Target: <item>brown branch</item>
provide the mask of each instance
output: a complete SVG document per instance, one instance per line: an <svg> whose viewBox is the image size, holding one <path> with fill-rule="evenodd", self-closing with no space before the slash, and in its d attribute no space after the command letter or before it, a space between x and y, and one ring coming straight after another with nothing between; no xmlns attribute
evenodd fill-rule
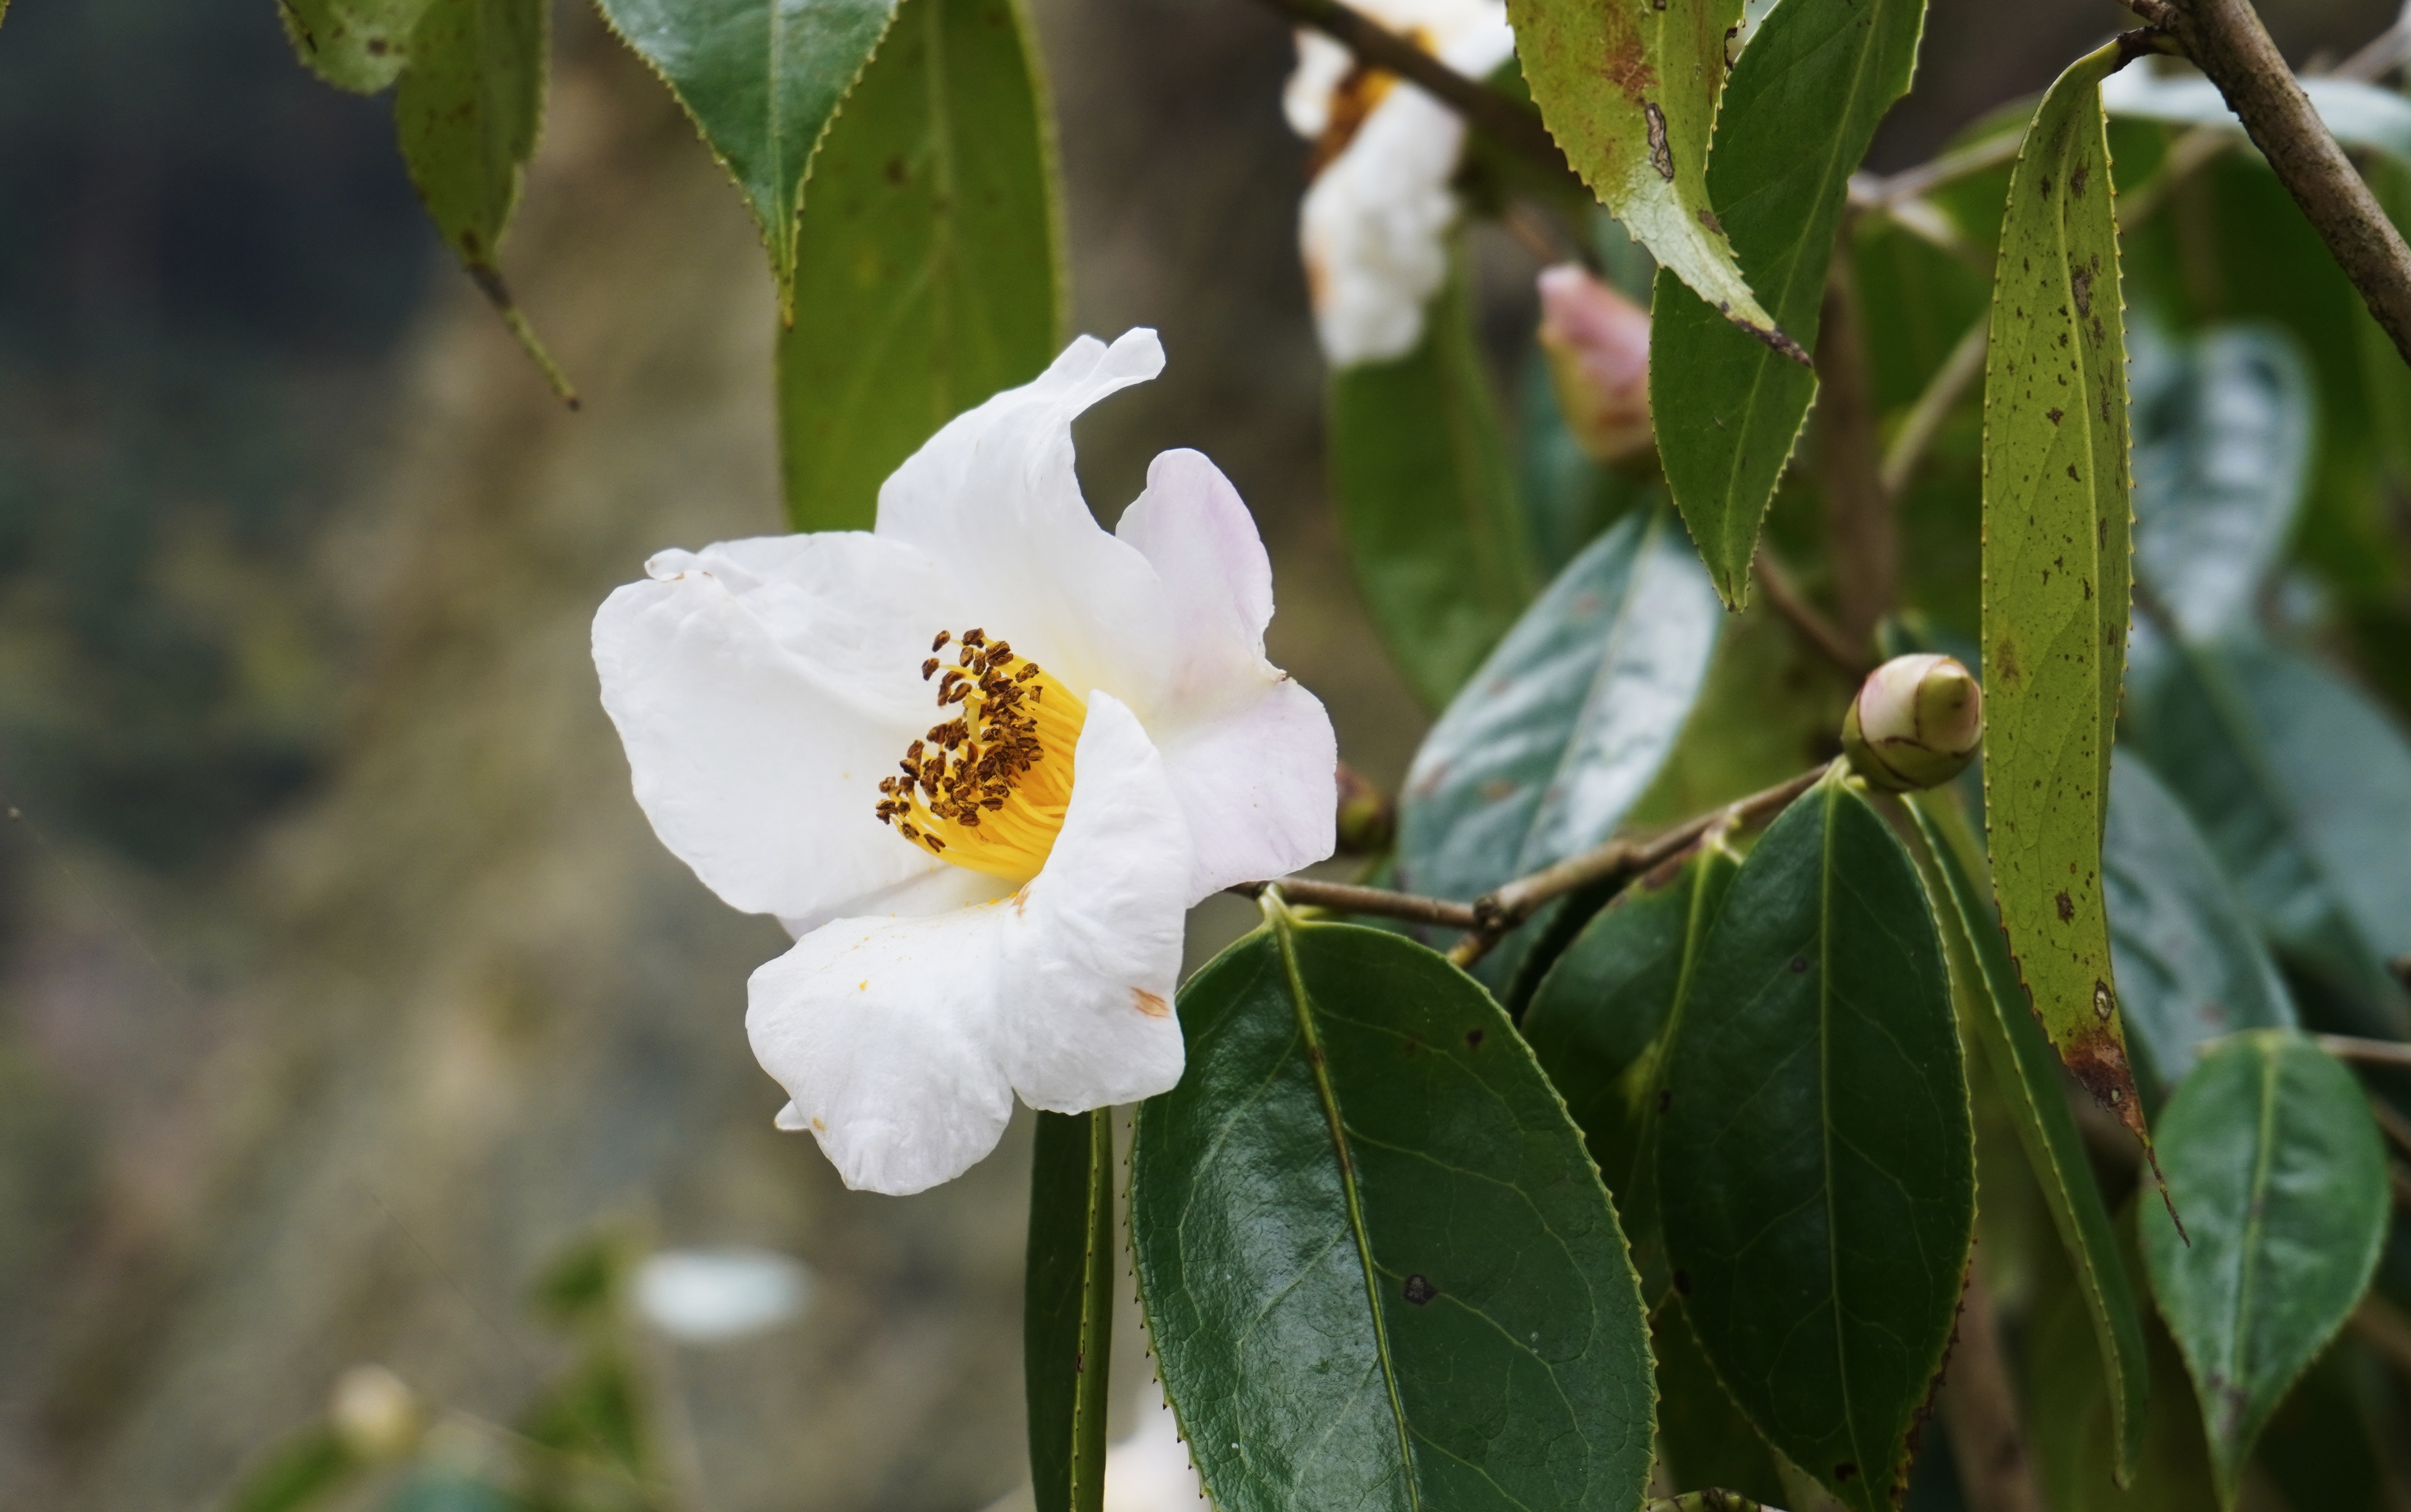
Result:
<svg viewBox="0 0 2411 1512"><path fill-rule="evenodd" d="M1245 883L1229 890L1252 898L1273 889L1288 903L1399 920L1460 930L1477 929L1479 923L1470 905L1381 888L1293 878L1274 881Z"/></svg>
<svg viewBox="0 0 2411 1512"><path fill-rule="evenodd" d="M1804 596L1783 564L1762 546L1753 560L1752 571L1768 608L1791 626L1810 646L1853 681L1863 679L1872 669L1871 659L1852 649L1848 640Z"/></svg>
<svg viewBox="0 0 2411 1512"><path fill-rule="evenodd" d="M2314 1037L2321 1049L2338 1060L2359 1064L2411 1068L2411 1043L2329 1034L2319 1034Z"/></svg>
<svg viewBox="0 0 2411 1512"><path fill-rule="evenodd" d="M1570 172L1565 157L1536 110L1454 69L1407 38L1337 0L1262 0L1300 25L1321 31L1346 46L1365 64L1406 79L1458 112L1468 122L1504 145L1556 173Z"/></svg>
<svg viewBox="0 0 2411 1512"><path fill-rule="evenodd" d="M1996 1316L1981 1276L1980 1257L1970 1263L1953 1345L1938 1403L1970 1512L2043 1512L2001 1346Z"/></svg>
<svg viewBox="0 0 2411 1512"><path fill-rule="evenodd" d="M2406 362L2411 362L2411 250L2311 104L2248 0L2130 0L2130 7L2170 32L2186 55L2214 84Z"/></svg>
<svg viewBox="0 0 2411 1512"><path fill-rule="evenodd" d="M1983 374L1989 338L1989 316L1980 316L1957 343L1920 394L1882 459L1877 477L1886 494L1896 497L1907 484L1921 459L1968 386Z"/></svg>

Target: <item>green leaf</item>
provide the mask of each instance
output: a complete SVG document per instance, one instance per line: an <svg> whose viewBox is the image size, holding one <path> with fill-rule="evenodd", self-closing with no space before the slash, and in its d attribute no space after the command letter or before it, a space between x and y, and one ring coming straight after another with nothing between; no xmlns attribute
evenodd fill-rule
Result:
<svg viewBox="0 0 2411 1512"><path fill-rule="evenodd" d="M2324 124L2342 145L2382 152L2399 163L2411 164L2411 100L2388 88L2350 79L2311 77L2300 82ZM2224 126L2241 135L2244 129L2213 81L2203 77L2163 77L2137 69L2103 84L2104 108L2112 115L2177 124Z"/></svg>
<svg viewBox="0 0 2411 1512"><path fill-rule="evenodd" d="M2320 662L2255 636L2199 647L2173 643L2146 620L2136 625L2129 725L2134 745L2185 808L2235 884L2258 927L2282 956L2340 996L2373 1032L2400 1035L2411 1023L2411 1004L2384 963L2411 951L2411 851L2401 841L2411 830L2411 746L2380 710Z"/></svg>
<svg viewBox="0 0 2411 1512"><path fill-rule="evenodd" d="M1669 1302L1653 1318L1653 1348L1657 1365L1659 1430L1665 1465L1673 1485L1696 1489L1717 1488L1780 1506L1785 1499L1785 1488L1772 1451L1736 1407L1715 1374L1680 1307Z"/></svg>
<svg viewBox="0 0 2411 1512"><path fill-rule="evenodd" d="M1401 792L1397 885L1408 890L1465 900L1605 840L1649 785L1677 738L1708 669L1722 618L1717 601L1667 510L1628 516L1578 557L1522 617L1424 739Z"/></svg>
<svg viewBox="0 0 2411 1512"><path fill-rule="evenodd" d="M575 405L575 395L522 315L503 281L496 257L519 196L524 167L535 150L542 116L548 62L548 5L545 0L429 0L411 36L411 61L395 94L399 144L414 185L444 240L558 392Z"/></svg>
<svg viewBox="0 0 2411 1512"><path fill-rule="evenodd" d="M2133 1474L2142 1454L2150 1375L2139 1301L2130 1275L2120 1258L2114 1228L2065 1094L2059 1063L2018 981L1984 878L1980 846L1948 793L1929 791L1909 795L1905 802L1924 845L1928 894L1940 920L1954 984L1972 1001L1965 1021L1971 1024L2039 1188L2094 1333L2111 1420L2114 1475L2123 1482Z"/></svg>
<svg viewBox="0 0 2411 1512"><path fill-rule="evenodd" d="M1534 573L1542 580L1553 578L1610 524L1663 497L1661 490L1590 460L1568 428L1554 391L1543 354L1535 343L1525 365L1516 409L1516 439L1522 494L1526 503L1525 532Z"/></svg>
<svg viewBox="0 0 2411 1512"><path fill-rule="evenodd" d="M1057 353L1064 298L1051 108L1038 73L1036 42L1020 0L912 0L899 10L894 26L822 145L796 252L798 301L778 348L783 481L789 519L796 531L871 528L883 481L949 419L1002 390L1034 379Z"/></svg>
<svg viewBox="0 0 2411 1512"><path fill-rule="evenodd" d="M2047 1266L2037 1296L2024 1403L2039 1485L2051 1512L2202 1512L2215 1502L2199 1416L2182 1359L2155 1313L2141 1309L2148 1364L2156 1385L2149 1399L2139 1456L2129 1483L2123 1490L2115 1477L2125 1432L2116 1422L2110 1382L2088 1366L2094 1347L2087 1305L2059 1268ZM2133 1254L2136 1205L2130 1201L2118 1219L2118 1262L2126 1273L2140 1278L2141 1262Z"/></svg>
<svg viewBox="0 0 2411 1512"><path fill-rule="evenodd" d="M1931 1390L1953 1326L1974 1225L1974 1148L1962 1055L1940 942L1912 862L1890 828L1837 769L1776 820L1744 864L1702 950L1663 1075L1658 1185L1673 1282L1704 1350L1741 1409L1776 1449L1859 1512L1888 1512L1907 1476L1910 1432Z"/></svg>
<svg viewBox="0 0 2411 1512"><path fill-rule="evenodd" d="M817 144L878 46L897 8L896 0L597 0L609 24L667 83L751 206L767 246L783 315L792 313L797 269L797 214Z"/></svg>
<svg viewBox="0 0 2411 1512"><path fill-rule="evenodd" d="M297 1512L328 1502L352 1482L366 1466L330 1426L319 1424L300 1432L277 1447L239 1479L224 1502L220 1512Z"/></svg>
<svg viewBox="0 0 2411 1512"><path fill-rule="evenodd" d="M2221 1506L2232 1506L2243 1461L2276 1404L2350 1315L2370 1282L2384 1243L2390 1204L2385 1154L2360 1087L2350 1073L2304 1039L2283 1031L2258 1029L2206 1051L2160 1119L2159 1156L2171 1198L2189 1221L2190 1245L2168 1223L2145 1222L2141 1243L2153 1290L2198 1388Z"/></svg>
<svg viewBox="0 0 2411 1512"><path fill-rule="evenodd" d="M413 33L430 0L279 0L280 15L288 37L303 64L326 82L353 93L373 94L393 83L412 58Z"/></svg>
<svg viewBox="0 0 2411 1512"><path fill-rule="evenodd" d="M1180 1084L1139 1109L1132 1146L1131 1210L1141 1296L1167 1394L1214 1505L1227 1512L1292 1507L1575 1508L1631 1512L1641 1505L1652 1453L1652 1393L1645 1316L1614 1212L1563 1106L1499 1008L1441 957L1393 933L1297 921L1275 909L1270 925L1235 944L1187 983L1178 1008L1189 1060Z"/></svg>
<svg viewBox="0 0 2411 1512"><path fill-rule="evenodd" d="M2285 328L2266 322L2214 327L2185 347L2173 349L2144 328L2134 341L2134 569L2187 637L2205 640L2250 623L2259 592L2291 536L2308 480L2315 411L2308 363Z"/></svg>
<svg viewBox="0 0 2411 1512"><path fill-rule="evenodd" d="M2036 110L2012 176L1999 249L1985 387L1983 666L1986 686L1985 799L1993 880L2011 953L2048 1035L2075 1076L2141 1138L2147 1138L2119 1020L2099 863L2130 601L2126 392L2112 187L2097 84L2125 56L2115 42L2069 65Z"/></svg>
<svg viewBox="0 0 2411 1512"><path fill-rule="evenodd" d="M1074 1116L1040 1112L1035 1140L1025 1287L1025 1371L1032 1482L1038 1512L1095 1512L1103 1506L1113 1305L1113 1132L1110 1108Z"/></svg>
<svg viewBox="0 0 2411 1512"><path fill-rule="evenodd" d="M1744 0L1683 0L1671 6L1630 0L1510 0L1509 11L1525 76L1552 134L1581 178L1634 238L1706 300L1760 339L1777 345L1805 364L1806 356L1775 325L1746 282L1711 205L1704 171L1727 66L1727 42L1743 19Z"/></svg>
<svg viewBox="0 0 2411 1512"><path fill-rule="evenodd" d="M2145 765L2130 756L2113 761L2112 795L2104 849L2104 868L2114 955L2140 1081L2147 1099L2155 1107L2188 1074L2202 1043L2244 1027L2293 1027L2297 1018L2287 989L2216 859L2182 807Z"/></svg>
<svg viewBox="0 0 2411 1512"><path fill-rule="evenodd" d="M1767 16L1734 65L1708 167L1707 186L1732 247L1778 325L1812 348L1848 179L1863 157L1879 120L1911 82L1925 0L1789 0ZM1660 272L1652 301L1651 407L1669 485L1721 595L1734 608L1746 602L1760 526L1817 389L1813 372L1733 327L1718 311Z"/></svg>
<svg viewBox="0 0 2411 1512"><path fill-rule="evenodd" d="M1327 458L1341 525L1366 607L1411 687L1430 708L1443 708L1499 641L1531 597L1518 493L1499 418L1472 327L1466 269L1461 257L1449 284L1427 313L1425 332L1416 350L1395 361L1336 370L1329 385Z"/></svg>
<svg viewBox="0 0 2411 1512"><path fill-rule="evenodd" d="M2339 1338L2292 1388L2264 1429L2255 1455L2292 1508L2317 1508L2321 1512L2390 1512L2390 1477L2382 1448L2395 1431L2389 1405L2362 1385L2376 1374L2349 1333Z"/></svg>
<svg viewBox="0 0 2411 1512"><path fill-rule="evenodd" d="M1659 1295L1667 1280L1657 1214L1655 1142L1666 1046L1679 1027L1692 973L1739 866L1739 857L1719 836L1680 864L1637 879L1591 919L1542 981L1523 1019L1522 1029L1544 1072L1560 1092L1614 1197L1650 1297Z"/></svg>

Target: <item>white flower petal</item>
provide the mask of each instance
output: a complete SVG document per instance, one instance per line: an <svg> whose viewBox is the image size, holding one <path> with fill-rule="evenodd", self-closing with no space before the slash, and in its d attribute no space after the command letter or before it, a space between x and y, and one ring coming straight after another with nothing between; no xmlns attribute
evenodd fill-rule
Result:
<svg viewBox="0 0 2411 1512"><path fill-rule="evenodd" d="M1167 699L1147 726L1162 749L1189 824L1193 852L1191 902L1239 881L1277 877L1328 857L1334 846L1337 741L1320 702L1264 659L1263 632L1274 611L1270 567L1254 524L1234 487L1205 456L1183 450L1162 453L1150 469L1147 490L1123 516L1117 533L1143 551L1161 575L1179 649Z"/></svg>
<svg viewBox="0 0 2411 1512"><path fill-rule="evenodd" d="M1162 761L1133 714L1108 693L1094 692L1075 756L1076 783L1064 824L1042 873L1001 910L1007 921L1001 934L1005 977L998 1052L1015 1088L1032 1107L1069 1113L1154 1096L1177 1083L1184 1058L1183 1040L1171 1007L1181 957L1190 863L1188 828Z"/></svg>
<svg viewBox="0 0 2411 1512"><path fill-rule="evenodd" d="M1134 328L1108 347L1092 338L1078 338L1037 381L1001 394L948 423L890 477L881 489L877 532L881 538L916 545L953 574L953 600L968 622L948 627L959 632L975 625L1039 662L1072 689L1103 687L1144 702L1162 679L1172 643L1154 573L1138 553L1100 528L1083 498L1074 466L1072 421L1097 400L1160 373L1164 358L1154 331Z"/></svg>
<svg viewBox="0 0 2411 1512"><path fill-rule="evenodd" d="M1282 681L1249 706L1165 743L1162 753L1193 840L1188 895L1191 904L1237 882L1278 878L1328 858L1336 848L1337 745L1327 714L1313 695L1293 681Z"/></svg>
<svg viewBox="0 0 2411 1512"><path fill-rule="evenodd" d="M917 678L944 581L917 551L861 534L826 534L663 555L654 569L669 575L620 588L600 609L592 632L604 704L624 741L637 799L664 843L731 906L806 923L862 896L902 885L944 867L875 820L876 783L935 717L929 691Z"/></svg>
<svg viewBox="0 0 2411 1512"><path fill-rule="evenodd" d="M995 1147L1010 1115L1013 1090L994 1050L1001 976L1001 930L1012 906L999 902L919 919L841 920L826 925L754 972L749 985L748 1033L756 1059L794 1099L780 1127L810 1128L849 1187L905 1196L958 1176Z"/></svg>

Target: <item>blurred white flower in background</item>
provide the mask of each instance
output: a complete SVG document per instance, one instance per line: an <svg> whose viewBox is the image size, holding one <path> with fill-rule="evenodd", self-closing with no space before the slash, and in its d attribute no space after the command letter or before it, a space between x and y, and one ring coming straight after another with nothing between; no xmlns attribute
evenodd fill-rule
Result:
<svg viewBox="0 0 2411 1512"><path fill-rule="evenodd" d="M1172 1412L1159 1401L1142 1406L1141 1423L1132 1434L1108 1446L1103 1492L1103 1512L1195 1512L1205 1492Z"/></svg>
<svg viewBox="0 0 2411 1512"><path fill-rule="evenodd" d="M1284 92L1284 111L1293 130L1315 143L1314 176L1301 211L1301 247L1321 343L1334 368L1389 360L1408 355L1422 338L1426 305L1448 276L1447 235L1460 210L1450 185L1462 155L1466 126L1453 109L1395 76L1362 66L1345 46L1317 32L1297 32L1298 64ZM1469 77L1484 77L1512 55L1513 36L1501 0L1365 0L1355 7Z"/></svg>
<svg viewBox="0 0 2411 1512"><path fill-rule="evenodd" d="M1067 1113L1151 1097L1178 1081L1184 1045L1171 1008L1188 906L1237 881L1281 876L1331 853L1336 799L1335 736L1322 705L1263 656L1273 603L1269 562L1244 502L1210 461L1191 450L1162 453L1114 534L1096 525L1074 475L1071 421L1103 397L1160 373L1163 354L1153 331L1133 330L1112 344L1076 340L1041 377L951 421L882 487L875 531L764 538L661 554L602 606L592 631L605 705L624 741L638 801L663 842L731 906L780 917L798 943L753 975L746 1025L757 1058L791 1097L779 1127L811 1130L849 1186L908 1194L954 1177L995 1147L1016 1093L1032 1107Z"/></svg>
<svg viewBox="0 0 2411 1512"><path fill-rule="evenodd" d="M757 1334L799 1317L810 1304L812 1282L809 1268L793 1257L759 1247L732 1246L708 1249L664 1250L648 1257L636 1269L633 1288L638 1313L657 1330L683 1344L710 1345Z"/></svg>
<svg viewBox="0 0 2411 1512"><path fill-rule="evenodd" d="M337 1379L329 1394L329 1419L339 1440L355 1456L373 1464L400 1459L416 1447L428 1426L428 1412L414 1390L387 1367L373 1363L358 1363L345 1369Z"/></svg>

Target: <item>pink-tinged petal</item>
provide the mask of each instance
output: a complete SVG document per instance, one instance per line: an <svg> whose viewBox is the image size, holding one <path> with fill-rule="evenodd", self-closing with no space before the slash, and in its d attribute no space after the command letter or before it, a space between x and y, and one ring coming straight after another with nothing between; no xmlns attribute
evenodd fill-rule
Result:
<svg viewBox="0 0 2411 1512"><path fill-rule="evenodd" d="M1041 874L1001 908L1007 921L1001 932L1004 972L998 1051L1015 1089L1033 1107L1068 1113L1152 1097L1177 1083L1184 1060L1183 1040L1171 1009L1181 957L1190 865L1188 827L1161 757L1132 711L1102 691L1092 695L1075 757L1077 779L1063 828Z"/></svg>
<svg viewBox="0 0 2411 1512"><path fill-rule="evenodd" d="M623 738L637 799L663 842L730 905L806 925L865 895L893 890L943 867L874 818L878 781L939 712L917 673L928 646L926 604L943 586L918 552L861 534L796 537L779 575L762 578L740 569L726 548L658 557L654 569L667 575L618 589L596 615L592 645L605 706Z"/></svg>
<svg viewBox="0 0 2411 1512"><path fill-rule="evenodd" d="M823 927L755 971L750 982L747 1030L756 1059L793 1098L779 1127L810 1129L848 1186L900 1196L922 1190L959 1175L994 1148L1011 1114L1012 1090L995 1046L1001 959L1001 929L1012 905L996 902L923 919L840 920Z"/></svg>
<svg viewBox="0 0 2411 1512"><path fill-rule="evenodd" d="M1099 527L1081 493L1074 466L1073 420L1100 399L1160 373L1164 359L1154 332L1139 328L1107 345L1086 336L1074 342L1035 382L998 395L948 423L890 477L881 489L877 532L882 539L914 545L945 569L952 580L949 601L967 622L946 627L958 632L976 626L1036 661L1070 688L1101 687L1142 700L1162 678L1173 643L1154 573L1137 552Z"/></svg>
<svg viewBox="0 0 2411 1512"><path fill-rule="evenodd" d="M1649 313L1577 264L1547 268L1537 276L1543 315L1538 337L1544 351L1559 407L1577 443L1593 459L1609 463L1644 453L1655 443L1647 381Z"/></svg>
<svg viewBox="0 0 2411 1512"><path fill-rule="evenodd" d="M1170 615L1176 650L1160 707L1141 709L1150 729L1161 734L1257 697L1281 676L1264 658L1264 632L1274 612L1271 567L1252 517L1229 480L1202 453L1182 449L1161 453L1150 466L1147 487L1120 519L1116 534L1142 553L1159 576L1163 603Z"/></svg>
<svg viewBox="0 0 2411 1512"><path fill-rule="evenodd" d="M1326 859L1334 852L1337 797L1336 740L1328 716L1315 697L1294 682L1283 680L1246 705L1166 741L1162 749L1176 793L1188 819L1193 850L1188 897L1192 903L1238 882L1277 878Z"/></svg>

